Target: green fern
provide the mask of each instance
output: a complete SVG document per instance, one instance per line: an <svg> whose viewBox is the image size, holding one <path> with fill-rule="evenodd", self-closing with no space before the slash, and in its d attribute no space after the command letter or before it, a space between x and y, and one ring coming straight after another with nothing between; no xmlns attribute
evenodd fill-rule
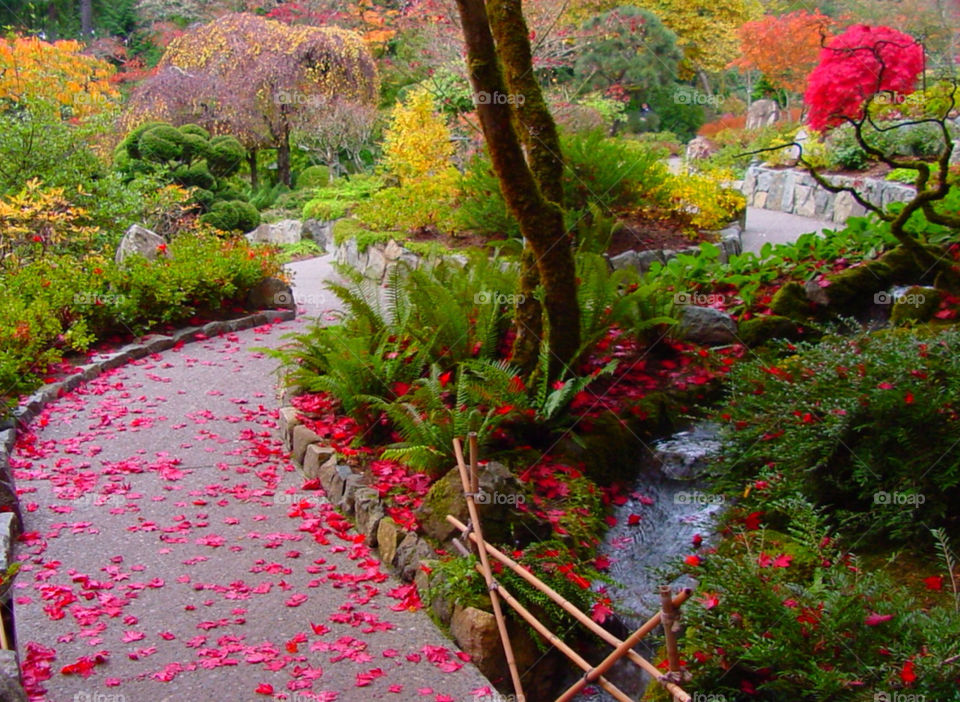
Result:
<svg viewBox="0 0 960 702"><path fill-rule="evenodd" d="M958 582L957 567L958 562L956 554L952 550L948 536L943 528L938 528L930 530L935 539L938 551L938 558L947 572L949 577L954 598L954 607L956 612L960 612L960 582Z"/></svg>
<svg viewBox="0 0 960 702"><path fill-rule="evenodd" d="M453 461L452 443L454 438L463 438L476 431L480 448L486 447L494 430L518 410L527 407L527 394L517 382L516 371L507 364L483 359L472 359L459 364L454 382L442 382L440 366L433 365L428 376L420 379L404 400L391 402L377 397L362 398L386 414L403 440L386 448L384 458L404 461L412 467L431 473Z"/></svg>

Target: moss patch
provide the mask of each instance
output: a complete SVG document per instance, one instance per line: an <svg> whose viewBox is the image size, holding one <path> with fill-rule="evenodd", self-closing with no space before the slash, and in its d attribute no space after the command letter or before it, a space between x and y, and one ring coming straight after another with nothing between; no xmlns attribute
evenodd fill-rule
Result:
<svg viewBox="0 0 960 702"><path fill-rule="evenodd" d="M802 285L796 282L790 282L783 285L774 295L770 304L770 309L778 316L798 320L803 320L809 318L812 312L811 302L807 297Z"/></svg>
<svg viewBox="0 0 960 702"><path fill-rule="evenodd" d="M935 289L917 286L913 286L893 301L893 307L891 313L891 322L897 326L912 323L921 323L929 321L938 310L942 297L940 292Z"/></svg>
<svg viewBox="0 0 960 702"><path fill-rule="evenodd" d="M785 316L777 315L771 315L752 318L739 323L739 335L744 344L750 347L760 346L773 339L797 340L800 336L797 322Z"/></svg>

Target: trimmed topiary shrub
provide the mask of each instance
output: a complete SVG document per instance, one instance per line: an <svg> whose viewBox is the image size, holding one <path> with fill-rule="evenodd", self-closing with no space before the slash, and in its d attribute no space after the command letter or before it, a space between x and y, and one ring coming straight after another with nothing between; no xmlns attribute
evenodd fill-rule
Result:
<svg viewBox="0 0 960 702"><path fill-rule="evenodd" d="M201 214L201 219L212 226L227 231L239 229L247 231L256 227L259 222L259 215L254 207L249 206L243 193L228 184L227 179L236 174L246 158L246 150L235 137L228 135L210 136L208 131L197 125L174 126L159 122L149 122L129 132L115 152L116 166L129 178L146 174L159 176L173 184L194 189L191 202ZM219 203L227 203L231 206L216 207Z"/></svg>

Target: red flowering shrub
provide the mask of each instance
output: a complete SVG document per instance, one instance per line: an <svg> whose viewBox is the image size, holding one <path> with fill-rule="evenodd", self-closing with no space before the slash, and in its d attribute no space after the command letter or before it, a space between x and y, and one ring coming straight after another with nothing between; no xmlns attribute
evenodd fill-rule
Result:
<svg viewBox="0 0 960 702"><path fill-rule="evenodd" d="M841 123L846 119L857 120L863 117L864 102L878 93L888 91L899 97L913 92L917 79L924 66L923 50L919 43L908 35L885 26L853 25L841 34L831 39L821 51L819 63L808 78L808 86L804 99L809 108L807 123L816 130L823 130Z"/></svg>
<svg viewBox="0 0 960 702"><path fill-rule="evenodd" d="M960 360L955 353L960 333L954 330L920 336L900 331L825 340L816 346L802 344L788 360L759 359L740 364L730 375L729 400L717 413L724 426L724 450L718 473L724 485L735 493L757 480L780 475L783 494L800 492L816 504L829 505L845 533L854 534L863 542L883 543L885 539L927 542L929 528L941 526L953 536L960 536L960 520L954 506L960 498L960 448L956 440L960 424ZM789 520L789 510L782 510L782 519Z"/></svg>
<svg viewBox="0 0 960 702"><path fill-rule="evenodd" d="M797 498L791 502L796 538L768 529L744 530L732 521L737 533L714 550L688 556L683 567L698 580L698 596L682 607L687 626L681 656L694 679L686 690L708 692L721 700L818 700L849 701L882 699L953 700L960 675L960 661L950 650L960 634L960 623L949 594L937 589L941 577L931 576L919 584L896 583L881 570L864 570L827 535L812 506Z"/></svg>

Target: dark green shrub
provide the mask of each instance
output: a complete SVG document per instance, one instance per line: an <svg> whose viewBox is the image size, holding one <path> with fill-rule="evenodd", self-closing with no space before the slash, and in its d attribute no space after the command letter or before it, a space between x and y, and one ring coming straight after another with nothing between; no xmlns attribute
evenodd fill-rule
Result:
<svg viewBox="0 0 960 702"><path fill-rule="evenodd" d="M672 132L685 142L693 138L706 119L703 107L698 103L696 90L689 85L675 84L671 86L659 88L652 91L648 101L650 106L659 119L657 129Z"/></svg>
<svg viewBox="0 0 960 702"><path fill-rule="evenodd" d="M246 151L240 142L235 137L228 135L221 135L212 138L209 143L209 152L206 156L210 171L216 178L223 178L236 174L246 159Z"/></svg>
<svg viewBox="0 0 960 702"><path fill-rule="evenodd" d="M209 212L201 215L200 221L223 231L231 231L238 230L246 232L256 228L260 221L259 211L250 203L237 200L231 201L219 201L214 203Z"/></svg>
<svg viewBox="0 0 960 702"><path fill-rule="evenodd" d="M830 505L844 529L864 539L892 538L902 542L926 536L927 527L940 526L960 535L960 516L954 507L960 499L960 447L955 440L960 430L960 357L954 352L960 342L960 331L950 330L935 334L916 334L902 330L801 345L796 354L782 361L759 359L742 364L731 373L728 399L718 414L726 420L723 457L717 472L724 484L739 490L763 471L776 473L815 504Z"/></svg>
<svg viewBox="0 0 960 702"><path fill-rule="evenodd" d="M188 124L180 127L179 130L183 135L191 135L199 137L206 142L210 141L211 136L210 132L199 125L193 124Z"/></svg>
<svg viewBox="0 0 960 702"><path fill-rule="evenodd" d="M688 556L687 569L697 580L700 596L684 606L685 632L682 655L693 680L683 688L702 697L723 700L774 700L860 702L875 700L955 700L960 664L955 645L960 635L960 621L947 590L949 578L942 575L943 591L930 590L917 580L946 571L934 564L922 569L913 583L898 582L880 570L871 569L841 549L813 508L795 495L782 498L781 507L795 515L788 534L751 524L722 542L717 551ZM930 536L927 532L924 552L929 552Z"/></svg>
<svg viewBox="0 0 960 702"><path fill-rule="evenodd" d="M260 223L260 215L258 210L250 203L242 200L233 200L232 203L237 213L237 223L236 228L244 232L248 232L256 228Z"/></svg>
<svg viewBox="0 0 960 702"><path fill-rule="evenodd" d="M146 175L174 184L195 190L192 202L205 217L204 222L227 231L245 227L251 222L259 222L259 216L253 218L247 208L221 207L214 213L213 208L219 202L238 202L247 200L243 193L228 185L224 180L237 173L245 161L246 151L235 137L227 135L210 136L206 130L196 125L172 126L168 124L152 122L137 127L126 136L115 153L116 166L131 180L135 177Z"/></svg>
<svg viewBox="0 0 960 702"><path fill-rule="evenodd" d="M216 181L204 163L200 163L189 166L182 165L173 170L171 174L175 182L186 187L195 187L207 190L213 190L216 186Z"/></svg>
<svg viewBox="0 0 960 702"><path fill-rule="evenodd" d="M169 125L160 124L142 133L138 141L137 150L145 160L162 163L169 161L179 160L183 152L183 135L175 128Z"/></svg>

